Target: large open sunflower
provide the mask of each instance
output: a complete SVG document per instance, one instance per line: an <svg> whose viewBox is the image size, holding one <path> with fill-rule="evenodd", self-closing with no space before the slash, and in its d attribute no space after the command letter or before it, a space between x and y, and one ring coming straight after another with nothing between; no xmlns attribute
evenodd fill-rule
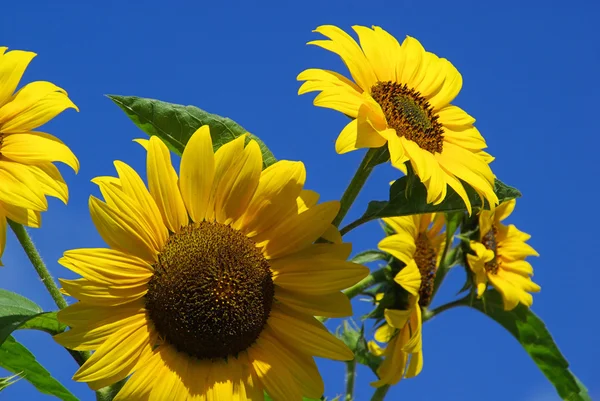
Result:
<svg viewBox="0 0 600 401"><path fill-rule="evenodd" d="M481 211L479 218L480 241L471 241L471 248L474 254L467 255L468 264L473 272L478 297L483 296L489 282L501 293L505 310L511 310L521 303L529 308L533 304L533 298L530 292L539 292L541 287L532 281L533 269L530 263L525 260L527 256L540 256L526 241L532 237L528 234L520 231L513 224L506 226L500 222L505 219L513 212L516 204L516 199L502 203L495 211Z"/></svg>
<svg viewBox="0 0 600 401"><path fill-rule="evenodd" d="M114 400L262 400L264 390L276 401L300 401L303 397L320 398L323 392L323 382L312 357L352 360L353 353L313 316L337 317L351 315L350 300L340 291L368 275L368 268L346 261L352 247L346 243L313 243L328 231L340 205L335 201L317 204L317 194L303 190L306 170L301 162L279 161L261 172L262 158L258 144L241 137L225 145L214 154L209 128L204 126L191 137L182 155L179 180L172 166L167 146L156 137L140 142L146 147L149 192L138 174L126 164L115 161L118 177L95 178L106 202L90 197L90 210L95 226L111 249L77 249L66 252L60 263L84 277L76 280L60 280L66 292L81 301L58 313L59 319L73 328L55 337L64 346L78 350L96 350L73 377L97 389L132 375Z"/></svg>
<svg viewBox="0 0 600 401"><path fill-rule="evenodd" d="M445 243L442 231L445 220L443 214L424 214L390 218L383 219L396 233L381 240L378 246L405 264L394 278L395 285L403 290L399 291L407 295L406 301L400 293L395 295L395 305L384 310L385 323L375 331L375 341L388 344L384 350L375 342L370 342L369 347L373 353L385 357L377 372L379 380L371 384L377 387L396 384L403 378L415 377L421 372L423 365L421 307L429 306L433 293L433 286L443 247Z"/></svg>
<svg viewBox="0 0 600 401"><path fill-rule="evenodd" d="M39 227L41 223L41 211L47 210L48 206L46 196L56 197L66 203L68 199L68 188L59 171L52 163L58 161L65 163L78 172L79 162L71 150L58 139L52 135L34 130L52 119L67 108L77 109L64 90L49 82L39 81L29 83L14 93L27 67L36 54L32 52L18 50L6 52L7 47L0 47L0 258L4 250L6 240L7 218L18 223L31 227Z"/></svg>
<svg viewBox="0 0 600 401"><path fill-rule="evenodd" d="M467 183L493 206L499 202L494 192L494 175L488 165L494 158L482 150L487 144L473 124L475 120L460 108L450 104L462 88L462 76L449 61L425 50L416 38L407 37L402 44L380 27L352 26L360 39L360 45L350 36L338 27L326 25L318 27L315 31L331 39L308 42L340 55L355 82L335 72L321 69L308 69L299 74L298 80L305 81L299 90L299 94L315 91L321 91L314 101L314 105L338 110L352 119L341 132L336 143L337 153L344 153L361 148L378 148L387 144L392 165L407 174L407 161L427 189L427 202L437 204L445 199L448 185L459 194L470 211L471 206L462 181Z"/></svg>

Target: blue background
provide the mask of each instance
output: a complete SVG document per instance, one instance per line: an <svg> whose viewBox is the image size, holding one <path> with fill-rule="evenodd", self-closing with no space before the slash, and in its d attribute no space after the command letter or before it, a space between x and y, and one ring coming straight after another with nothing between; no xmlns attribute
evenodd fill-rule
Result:
<svg viewBox="0 0 600 401"><path fill-rule="evenodd" d="M427 49L449 59L463 75L464 87L455 102L477 118L477 125L497 160L491 165L499 178L525 193L509 221L532 235L531 243L542 256L532 260L542 292L536 295L533 309L545 321L578 377L589 387L592 397L600 395L598 327L595 291L600 275L597 264L597 227L598 127L596 106L600 66L599 32L594 24L599 10L597 3L572 1L492 2L348 1L256 2L137 2L13 1L2 4L1 45L38 52L22 82L47 79L65 88L82 112L68 111L43 128L65 140L82 163L79 175L62 168L72 194L68 207L53 199L40 229L31 233L54 276L73 277L55 262L66 249L104 245L92 225L87 206L88 196L99 191L89 180L98 175L114 175L113 160L120 159L143 171L144 151L130 140L144 136L104 94L136 95L196 106L232 118L265 141L279 159L304 160L308 171L307 187L321 192L323 200L339 198L360 160L362 152L336 156L333 142L347 119L337 112L312 106L312 95L298 97L296 75L305 68L318 67L346 72L336 55L304 44L320 36L310 31L321 24L335 24L349 31L352 24L380 25L401 40L407 34L418 38ZM554 390L521 347L494 322L471 309L454 309L427 323L424 328L425 369L417 378L401 382L390 391L387 399L436 400L555 400ZM0 286L26 295L50 311L54 305L10 232L0 275ZM19 332L15 336L32 350L40 361L81 400L94 400L86 385L69 381L77 367L68 354L43 333ZM378 166L348 217L348 221L361 215L370 199L386 199L388 183L397 173L388 165ZM343 363L319 361L329 397L343 392ZM347 235L357 251L375 247L382 234L375 221ZM39 394L24 379L0 394L1 400L44 400L53 398ZM463 271L452 271L433 305L450 300L465 280ZM369 400L374 375L365 367L358 369L356 400ZM366 310L366 304L356 301L360 312Z"/></svg>

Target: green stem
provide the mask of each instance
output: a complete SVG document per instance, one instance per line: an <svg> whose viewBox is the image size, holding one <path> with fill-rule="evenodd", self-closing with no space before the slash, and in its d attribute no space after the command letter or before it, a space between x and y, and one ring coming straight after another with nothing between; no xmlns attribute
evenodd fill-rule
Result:
<svg viewBox="0 0 600 401"><path fill-rule="evenodd" d="M455 300L451 302L444 304L432 310L428 310L423 313L423 322L427 321L431 319L437 315L445 311L453 308L459 306L464 306L467 298L460 298L462 299Z"/></svg>
<svg viewBox="0 0 600 401"><path fill-rule="evenodd" d="M377 388L377 389L371 398L371 401L383 401L390 387L389 385L384 385L384 386Z"/></svg>
<svg viewBox="0 0 600 401"><path fill-rule="evenodd" d="M349 299L351 299L356 296L369 287L377 283L385 280L389 267L384 267L369 274L369 275L353 286L343 291Z"/></svg>
<svg viewBox="0 0 600 401"><path fill-rule="evenodd" d="M355 228L363 224L373 220L377 218L375 217L370 216L368 217L364 217L364 216L352 222L340 229L340 234L343 236Z"/></svg>
<svg viewBox="0 0 600 401"><path fill-rule="evenodd" d="M340 209L333 223L337 228L344 218L361 190L374 167L372 161L377 154L379 149L370 149L365 155L353 177L349 185L346 189L340 200Z"/></svg>
<svg viewBox="0 0 600 401"><path fill-rule="evenodd" d="M346 362L346 395L343 401L351 401L354 399L353 395L355 382L356 368L356 358L351 361Z"/></svg>
<svg viewBox="0 0 600 401"><path fill-rule="evenodd" d="M18 223L8 220L8 222L36 271L55 302L59 309L63 309L68 306L66 301L60 292L54 280L43 261L24 226Z"/></svg>

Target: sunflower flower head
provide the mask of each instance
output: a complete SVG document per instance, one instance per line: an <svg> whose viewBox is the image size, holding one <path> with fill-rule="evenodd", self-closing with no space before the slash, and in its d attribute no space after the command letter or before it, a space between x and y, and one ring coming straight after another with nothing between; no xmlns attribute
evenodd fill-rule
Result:
<svg viewBox="0 0 600 401"><path fill-rule="evenodd" d="M421 372L423 365L422 338L422 324L421 307L429 306L433 293L433 285L445 240L442 231L444 223L444 215L425 214L384 219L385 223L396 233L383 239L378 245L381 250L390 254L404 264L394 279L395 293L395 305L384 310L385 323L375 331L375 342L368 343L371 353L385 357L377 372L379 380L371 384L377 387L396 384L403 378L415 377ZM376 342L387 343L387 348L381 348ZM378 295L377 300L381 301L382 297Z"/></svg>
<svg viewBox="0 0 600 401"><path fill-rule="evenodd" d="M530 292L539 292L541 287L532 281L533 269L530 263L525 260L527 256L540 256L526 241L532 236L518 230L514 225L505 225L500 222L507 218L512 212L516 204L515 199L499 205L495 211L481 211L479 218L480 236L479 241L471 241L470 247L474 254L467 255L468 264L473 272L478 297L483 296L489 281L502 295L505 310L512 310L520 303L528 307L532 306L533 298Z"/></svg>
<svg viewBox="0 0 600 401"><path fill-rule="evenodd" d="M392 35L379 27L352 26L359 39L359 43L338 27L325 25L314 30L329 39L308 42L339 55L349 70L352 80L332 71L317 69L308 69L299 74L298 80L305 81L299 89L299 94L316 91L320 92L314 100L316 106L330 108L341 112L352 119L343 129L336 141L336 152L343 153L362 148L377 148L387 145L392 165L407 174L407 162L427 189L427 203L438 204L445 200L448 185L462 198L471 213L471 205L463 181L470 186L493 207L499 202L494 192L494 175L488 165L494 158L482 150L487 147L485 140L473 125L475 119L451 103L462 88L462 76L449 61L425 50L418 40L408 36L401 45Z"/></svg>
<svg viewBox="0 0 600 401"><path fill-rule="evenodd" d="M0 183L0 258L4 250L6 239L7 219L29 227L41 227L41 212L47 210L48 206L46 196L53 196L66 203L68 199L68 188L59 171L52 163L59 161L65 163L77 172L79 168L79 162L70 149L54 136L35 130L68 108L77 109L64 90L49 82L43 81L32 82L15 91L27 67L36 54L22 50L7 51L7 47L0 47Z"/></svg>
<svg viewBox="0 0 600 401"><path fill-rule="evenodd" d="M93 221L109 249L77 249L66 252L60 263L83 277L76 280L60 280L66 292L80 301L58 313L59 319L72 328L54 338L61 344L75 350L96 350L73 377L97 389L132 375L114 400L262 400L265 390L273 400L301 401L303 397L321 398L324 386L313 356L350 361L354 354L313 316L339 317L351 314L350 300L340 291L368 275L368 268L346 261L351 251L350 244L340 242L339 233L331 224L340 206L337 201L319 203L317 193L303 189L306 175L302 162L280 161L262 171L262 156L257 142L240 137L214 151L208 126L204 126L193 134L183 152L178 177L165 144L156 137L139 141L147 150L148 189L136 171L123 162L115 161L118 177L95 178L105 201L90 197L90 209ZM332 239L331 243L314 243L320 236Z"/></svg>

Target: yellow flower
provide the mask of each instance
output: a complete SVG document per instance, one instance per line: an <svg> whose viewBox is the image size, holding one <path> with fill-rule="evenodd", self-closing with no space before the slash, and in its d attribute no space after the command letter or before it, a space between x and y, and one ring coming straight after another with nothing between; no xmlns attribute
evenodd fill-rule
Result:
<svg viewBox="0 0 600 401"><path fill-rule="evenodd" d="M308 69L299 74L298 80L306 82L299 88L299 94L315 91L321 91L314 101L315 105L340 111L352 119L341 132L336 143L336 152L344 153L361 148L378 148L387 144L393 166L407 174L406 162L410 162L414 171L427 188L427 202L437 204L445 199L448 185L457 192L471 213L471 205L461 180L467 183L493 206L499 202L494 192L494 176L488 164L493 158L482 150L487 147L485 141L473 124L475 119L458 107L450 104L462 88L462 76L449 61L426 51L416 39L408 36L400 46L396 39L380 27L352 26L360 39L360 47L352 37L336 26L319 26L315 31L330 39L309 42L339 55L347 66L354 82L335 72L321 69Z"/></svg>
<svg viewBox="0 0 600 401"><path fill-rule="evenodd" d="M78 110L64 90L47 81L38 81L27 84L14 93L29 63L37 54L18 50L6 52L7 47L0 47L0 232L0 258L4 250L6 238L7 218L30 227L41 227L41 211L46 211L48 206L46 196L56 197L66 203L68 199L68 188L59 171L52 163L58 161L65 163L77 172L79 168L78 160L66 145L54 136L33 130L49 121L69 107Z"/></svg>
<svg viewBox="0 0 600 401"><path fill-rule="evenodd" d="M350 361L354 354L313 316L341 317L351 314L351 303L341 291L367 275L368 268L346 261L351 249L351 243L312 243L329 230L340 205L336 200L317 204L318 194L303 189L306 173L302 162L279 161L261 172L262 158L258 143L251 141L244 147L245 137L239 137L214 153L209 128L205 125L191 137L182 155L178 179L165 144L156 137L138 141L147 148L148 191L139 175L123 162L115 161L118 177L96 177L105 202L91 196L89 209L96 227L110 249L79 249L67 251L59 263L84 277L76 280L60 280L66 292L80 301L58 313L58 318L72 329L55 337L60 344L75 350L96 350L73 377L97 389L132 375L115 400L260 400L264 390L275 400L300 401L303 397L320 398L324 389L313 356Z"/></svg>
<svg viewBox="0 0 600 401"><path fill-rule="evenodd" d="M419 374L423 366L421 326L422 327L421 308L430 304L435 276L445 242L442 230L444 223L444 215L426 214L383 219L396 232L380 241L378 247L406 264L395 277L394 281L408 293L408 305L399 305L399 308L385 309L384 314L386 322L375 332L375 341L388 344L387 348L382 350L376 342L369 342L370 351L377 355L383 355L384 359L378 370L379 380L371 384L377 387L396 384L403 378L410 378Z"/></svg>
<svg viewBox="0 0 600 401"><path fill-rule="evenodd" d="M478 297L481 297L486 289L488 281L501 293L504 303L504 310L512 310L520 302L529 308L533 302L533 296L528 292L539 292L541 288L530 279L533 274L533 267L524 259L528 256L540 256L526 241L532 236L518 230L513 224L506 226L500 222L511 214L516 204L515 199L499 205L495 211L482 211L479 217L480 241L471 241L471 248L476 255L467 255L468 263L474 274Z"/></svg>

